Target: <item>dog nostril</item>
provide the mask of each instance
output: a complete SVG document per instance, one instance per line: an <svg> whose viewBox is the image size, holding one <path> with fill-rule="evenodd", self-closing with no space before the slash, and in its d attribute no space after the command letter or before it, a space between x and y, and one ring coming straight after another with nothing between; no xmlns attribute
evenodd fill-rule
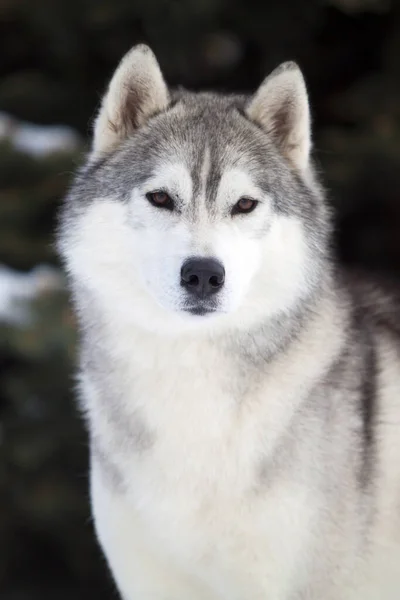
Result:
<svg viewBox="0 0 400 600"><path fill-rule="evenodd" d="M191 275L188 280L187 283L187 285L193 287L197 287L199 284L199 277L195 275Z"/></svg>
<svg viewBox="0 0 400 600"><path fill-rule="evenodd" d="M214 288L216 288L220 287L223 281L224 280L220 277L216 276L212 276L209 280L210 285Z"/></svg>

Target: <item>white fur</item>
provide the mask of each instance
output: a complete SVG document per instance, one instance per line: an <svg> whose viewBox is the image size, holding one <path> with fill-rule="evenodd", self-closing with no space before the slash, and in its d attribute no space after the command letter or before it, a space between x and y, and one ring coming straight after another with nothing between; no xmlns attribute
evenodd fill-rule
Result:
<svg viewBox="0 0 400 600"><path fill-rule="evenodd" d="M314 274L306 268L308 248L300 220L275 213L271 209L271 201L261 193L243 172L229 171L222 177L218 195L222 215L211 220L206 211L194 224L185 218L185 202L189 205L191 190L190 177L184 167L174 164L165 168L142 189L135 190L130 206L104 199L89 208L77 225L77 229L70 232L72 239L65 247L71 270L76 277L96 293L98 289L104 289L104 302L111 306L120 305L126 320L157 331L168 330L177 332L198 326L218 328L231 326L247 328L264 317L270 317L285 309L290 309L307 291ZM182 313L183 291L180 285L180 269L185 260L193 255L212 256L221 261L226 271L226 281L216 315L196 318ZM162 181L165 190L182 199L182 216L152 207L145 197L145 193L159 187ZM259 207L251 214L234 221L226 209L242 195L256 196L261 199ZM261 238L257 238L258 219L256 211L268 213L269 231Z"/></svg>
<svg viewBox="0 0 400 600"><path fill-rule="evenodd" d="M324 534L316 535L315 524L323 531L326 501L306 470L293 477L279 477L264 494L257 489L257 467L260 457L271 457L297 408L341 347L343 314L334 301L326 303L289 353L276 360L259 382L244 379L239 367L235 373L229 358L217 342L219 331L247 328L264 314L272 315L294 296L303 294L307 279L303 269L307 249L299 222L274 214L267 241L259 242L259 260L265 267L253 273L254 293L244 296L238 308L209 320L182 316L177 308L168 306L168 296L155 299L142 276L137 276L150 248L156 277L157 262L168 249L164 268L178 255L177 268L191 246L189 232L181 238L176 232L178 225L166 224L162 216L157 234L150 244L132 242L141 230L133 231L127 223L130 208L114 201L101 201L88 208L66 250L73 275L94 294L105 323L101 343L106 346L113 369L113 378L120 383L118 400L129 422L139 410L157 440L146 456L128 452L113 431L99 401L103 386L83 373L81 387L93 434L105 445L124 476L125 492L111 489L94 458L91 475L93 511L98 536L124 600L288 600L292 587L310 576L317 564L322 573L329 568L329 557L324 548ZM391 579L385 600L394 600L394 570L386 560L382 571L378 554L371 570L376 578L361 595L348 582L349 578L364 585L370 569L361 564L361 575L357 577L357 540L353 535L338 535L337 545L343 555L349 553L348 569L337 573L337 585L319 595L313 590L310 600L372 600L370 589L382 589L382 572ZM240 231L232 244L223 241L224 227L209 235L218 257L229 262L222 249L229 247L238 261L247 244L242 245ZM306 465L313 461L320 433L306 429L299 448ZM229 204L229 176L220 184L225 200ZM180 193L191 188L182 173ZM173 227L174 235L157 241L159 236ZM389 520L383 516L379 532L381 536ZM235 281L239 289L249 276L243 270L244 278Z"/></svg>
<svg viewBox="0 0 400 600"><path fill-rule="evenodd" d="M292 584L312 567L309 552L302 554L302 548L313 548L312 522L323 508L322 499L313 494L301 475L295 479L280 479L265 495L256 490L258 456L271 456L293 413L312 384L317 380L330 356L325 353L326 335L330 337L333 354L340 341L333 325L337 317L328 310L319 333L299 345L287 361L278 362L267 381L251 387L245 397L235 398L234 391L239 382L219 350L197 336L171 339L128 329L110 314L110 335L107 339L123 382L125 407L128 412L140 409L154 431L157 441L148 458L128 455L122 450L114 455L126 476L127 491L124 497L110 490L95 464L92 473L93 507L98 533L123 596L128 599L171 599L237 600L273 598L287 598ZM98 411L95 382L84 381L84 389L94 430L111 443L108 426Z"/></svg>

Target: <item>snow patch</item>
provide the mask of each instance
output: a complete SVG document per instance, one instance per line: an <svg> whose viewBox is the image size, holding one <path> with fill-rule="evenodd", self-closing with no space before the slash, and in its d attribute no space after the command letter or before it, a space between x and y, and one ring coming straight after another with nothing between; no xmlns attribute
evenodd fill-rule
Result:
<svg viewBox="0 0 400 600"><path fill-rule="evenodd" d="M24 326L32 320L32 316L30 308L30 303L42 294L49 292L63 289L64 283L61 273L55 268L45 265L39 265L27 273L18 272L4 265L0 265L0 323Z"/></svg>
<svg viewBox="0 0 400 600"><path fill-rule="evenodd" d="M6 113L0 111L0 141L5 140L9 140L12 146L17 150L35 157L41 158L57 152L73 152L82 146L82 140L78 133L70 127L59 125L44 126L18 120Z"/></svg>

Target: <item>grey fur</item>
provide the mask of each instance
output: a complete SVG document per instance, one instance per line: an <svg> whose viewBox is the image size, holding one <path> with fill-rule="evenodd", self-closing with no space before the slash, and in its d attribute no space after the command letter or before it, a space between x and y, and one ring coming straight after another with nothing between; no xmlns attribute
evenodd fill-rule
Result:
<svg viewBox="0 0 400 600"><path fill-rule="evenodd" d="M116 463L111 457L109 452L103 449L100 442L94 438L91 442L91 458L92 464L95 463L100 470L107 486L121 494L126 493L126 485L124 480L124 476L122 471Z"/></svg>
<svg viewBox="0 0 400 600"><path fill-rule="evenodd" d="M113 444L116 449L123 450L128 453L142 453L150 450L155 441L155 437L138 408L128 411L122 399L122 390L114 388L115 376L114 369L104 348L107 342L103 339L104 331L101 320L101 316L96 309L96 304L94 300L81 309L85 324L85 330L82 344L81 361L82 370L92 379L98 383L98 397L99 407L109 423L113 438ZM84 399L82 399L82 407L84 413L86 409ZM99 456L105 452L98 451Z"/></svg>

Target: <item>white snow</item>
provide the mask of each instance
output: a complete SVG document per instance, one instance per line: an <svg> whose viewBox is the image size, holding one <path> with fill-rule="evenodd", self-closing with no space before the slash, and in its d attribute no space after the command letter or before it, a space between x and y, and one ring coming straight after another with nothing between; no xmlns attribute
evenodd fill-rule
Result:
<svg viewBox="0 0 400 600"><path fill-rule="evenodd" d="M31 270L29 273L22 273L0 264L0 323L6 323L14 325L24 325L30 322L32 317L30 309L30 303L41 294L49 291L63 289L63 280L62 276L58 270L47 265L40 265Z"/></svg>
<svg viewBox="0 0 400 600"><path fill-rule="evenodd" d="M38 125L31 123L18 120L6 113L0 111L0 141L3 139L8 139L16 150L23 152L35 157L45 157L52 153L73 151L79 148L82 143L80 136L75 130L69 127L61 125Z"/></svg>

